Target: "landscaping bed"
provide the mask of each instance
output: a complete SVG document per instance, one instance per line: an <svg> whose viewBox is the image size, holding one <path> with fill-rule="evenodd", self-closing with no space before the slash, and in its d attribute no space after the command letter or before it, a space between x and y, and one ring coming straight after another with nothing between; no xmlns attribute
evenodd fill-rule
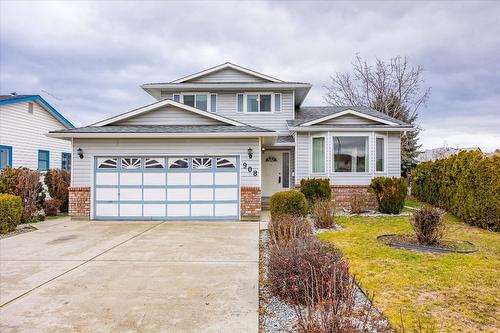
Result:
<svg viewBox="0 0 500 333"><path fill-rule="evenodd" d="M38 229L29 224L25 224L27 225L20 225L16 227L16 229L5 234L0 234L0 239L3 239L15 236L21 234L29 232L38 230Z"/></svg>
<svg viewBox="0 0 500 333"><path fill-rule="evenodd" d="M471 243L467 241L453 241L441 240L438 244L431 246L425 246L420 244L415 236L409 234L405 235L389 234L377 236L377 239L386 245L405 249L425 252L444 253L472 253L477 251L477 248Z"/></svg>
<svg viewBox="0 0 500 333"><path fill-rule="evenodd" d="M407 235L413 231L408 217L340 217L335 220L343 226L343 230L322 233L317 236L321 239L330 242L341 249L351 268L351 272L358 277L362 287L365 291L375 296L374 305L382 311L396 330L428 332L436 331L449 332L469 331L500 332L500 290L498 286L498 277L500 273L500 234L464 224L450 214L444 214L444 220L446 227L445 239L450 242L458 242L465 241L473 244L480 250L466 255L457 253L437 254L426 252L410 251L389 246L377 240L378 235L387 234Z"/></svg>

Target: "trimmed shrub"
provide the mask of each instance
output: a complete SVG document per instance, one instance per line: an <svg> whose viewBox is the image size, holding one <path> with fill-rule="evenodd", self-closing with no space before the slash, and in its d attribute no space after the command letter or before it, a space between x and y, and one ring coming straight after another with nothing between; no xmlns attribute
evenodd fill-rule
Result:
<svg viewBox="0 0 500 333"><path fill-rule="evenodd" d="M435 245L439 243L442 238L444 234L445 229L445 225L442 218L443 213L439 209L433 208L427 208L421 205L413 215L411 220L411 224L416 235L417 241L422 245Z"/></svg>
<svg viewBox="0 0 500 333"><path fill-rule="evenodd" d="M59 200L60 204L60 212L68 212L68 204L70 180L70 173L65 170L61 169L51 169L46 172L44 179L44 183L46 184L50 197Z"/></svg>
<svg viewBox="0 0 500 333"><path fill-rule="evenodd" d="M421 201L443 208L455 215L468 224L494 231L500 231L500 156L485 157L479 150L472 152L462 152L445 159L429 162L419 163L412 174L412 194Z"/></svg>
<svg viewBox="0 0 500 333"><path fill-rule="evenodd" d="M333 203L328 199L317 199L314 204L311 213L314 222L315 228L331 228L335 225L333 213Z"/></svg>
<svg viewBox="0 0 500 333"><path fill-rule="evenodd" d="M305 217L308 212L308 204L306 199L304 195L300 192L293 190L287 190L289 191L284 191L273 194L270 200L270 208L271 218L274 219L280 215L284 215L301 216Z"/></svg>
<svg viewBox="0 0 500 333"><path fill-rule="evenodd" d="M319 179L311 178L309 179L302 179L300 185L300 190L305 196L311 208L312 208L315 201L319 199L326 199L331 200L331 194L330 181L328 178L324 179Z"/></svg>
<svg viewBox="0 0 500 333"><path fill-rule="evenodd" d="M4 194L0 193L0 233L6 233L15 230L18 224L20 223L23 212L22 199L18 196L8 194Z"/></svg>
<svg viewBox="0 0 500 333"><path fill-rule="evenodd" d="M310 224L305 217L299 216L283 215L279 215L274 219L270 221L268 227L272 243L277 244L289 241L296 238L303 238L305 235L312 234L312 229Z"/></svg>
<svg viewBox="0 0 500 333"><path fill-rule="evenodd" d="M290 241L279 246L271 246L269 254L269 263L268 280L271 291L277 296L282 299L293 304L306 304L309 302L314 304L319 302L335 289L339 298L345 297L342 292L344 285L349 280L348 265L342 258L340 250L332 250L332 246L327 246L314 236L311 235L304 238L297 238ZM314 295L312 301L310 291L312 287L319 292Z"/></svg>
<svg viewBox="0 0 500 333"><path fill-rule="evenodd" d="M0 175L0 192L12 194L21 197L24 209L21 221L23 223L31 222L35 218L37 217L39 211L42 207L45 197L40 179L40 173L35 170L31 170L27 168L19 167L21 168L6 168Z"/></svg>
<svg viewBox="0 0 500 333"><path fill-rule="evenodd" d="M404 178L388 177L375 177L369 186L369 190L375 195L378 205L378 210L383 213L394 214L399 214L404 206L404 202L407 194L407 185Z"/></svg>
<svg viewBox="0 0 500 333"><path fill-rule="evenodd" d="M53 198L46 200L44 203L44 207L43 207L45 215L48 216L57 216L57 214L59 211L61 204L61 202L57 199L51 199Z"/></svg>
<svg viewBox="0 0 500 333"><path fill-rule="evenodd" d="M359 214L364 212L366 211L367 201L367 196L365 193L355 192L350 196L350 201L351 213L355 214Z"/></svg>

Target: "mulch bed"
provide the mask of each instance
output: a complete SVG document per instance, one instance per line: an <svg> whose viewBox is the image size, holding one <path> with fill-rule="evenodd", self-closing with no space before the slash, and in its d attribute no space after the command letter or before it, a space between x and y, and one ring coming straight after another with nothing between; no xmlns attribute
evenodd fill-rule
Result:
<svg viewBox="0 0 500 333"><path fill-rule="evenodd" d="M3 239L15 236L21 234L29 232L38 230L38 229L29 224L27 225L19 225L15 230L5 234L0 234L0 239Z"/></svg>
<svg viewBox="0 0 500 333"><path fill-rule="evenodd" d="M411 235L405 235L387 234L376 237L378 240L385 244L389 246L410 250L414 250L423 252L442 253L462 253L464 254L476 252L479 250L473 244L467 241L441 241L438 245L434 246L428 246L420 245L417 240L415 236Z"/></svg>

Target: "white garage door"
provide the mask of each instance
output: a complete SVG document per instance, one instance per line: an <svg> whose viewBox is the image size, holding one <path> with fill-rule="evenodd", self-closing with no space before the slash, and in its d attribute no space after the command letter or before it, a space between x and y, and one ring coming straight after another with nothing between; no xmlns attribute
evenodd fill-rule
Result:
<svg viewBox="0 0 500 333"><path fill-rule="evenodd" d="M235 156L191 157L180 157L161 156L157 157L95 157L94 197L94 218L105 220L181 219L190 220L205 220L238 219L239 213L239 158Z"/></svg>

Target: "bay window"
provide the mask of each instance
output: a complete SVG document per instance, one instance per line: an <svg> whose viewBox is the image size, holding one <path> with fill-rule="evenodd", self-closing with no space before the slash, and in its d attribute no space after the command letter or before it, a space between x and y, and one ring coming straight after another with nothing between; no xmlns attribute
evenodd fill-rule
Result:
<svg viewBox="0 0 500 333"><path fill-rule="evenodd" d="M312 140L312 172L315 173L324 173L325 171L325 137L313 137Z"/></svg>
<svg viewBox="0 0 500 333"><path fill-rule="evenodd" d="M333 136L333 168L334 172L368 172L369 159L368 154L368 136Z"/></svg>

